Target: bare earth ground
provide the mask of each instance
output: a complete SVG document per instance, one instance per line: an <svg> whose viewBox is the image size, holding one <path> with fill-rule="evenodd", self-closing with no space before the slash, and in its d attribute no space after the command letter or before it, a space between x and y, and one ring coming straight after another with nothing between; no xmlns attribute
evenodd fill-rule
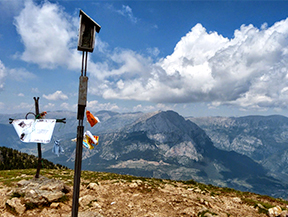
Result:
<svg viewBox="0 0 288 217"><path fill-rule="evenodd" d="M97 173L97 177L91 172L82 172L79 202L79 217L86 216L98 217L105 216L119 216L123 217L127 216L144 217L193 216L221 216L225 217L240 216L247 217L268 216L267 212L270 207L280 206L283 210L288 209L287 205L287 201L245 192L236 191L232 189L222 188L191 182L179 182L168 180L148 179L137 177L114 175L108 178L108 172L104 177L102 173ZM72 171L64 172L62 176L56 178L57 171L54 173L46 173L45 176L51 178L59 179L66 183L72 190L67 194L68 200L64 202L53 203L46 206L25 211L21 216L35 216L40 217L44 216L55 217L66 217L71 216L73 191L71 180ZM6 196L18 186L12 181L7 188L4 184L0 184L0 198L2 196L2 200L0 199L0 216L4 217L17 216L17 213L11 214L12 213L5 205ZM27 175L28 178L32 178L32 175Z"/></svg>

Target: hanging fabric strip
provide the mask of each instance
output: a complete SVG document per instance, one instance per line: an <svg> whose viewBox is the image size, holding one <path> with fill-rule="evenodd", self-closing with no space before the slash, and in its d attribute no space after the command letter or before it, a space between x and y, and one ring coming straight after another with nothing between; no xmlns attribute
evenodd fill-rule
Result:
<svg viewBox="0 0 288 217"><path fill-rule="evenodd" d="M27 143L32 143L30 142L37 143L49 143L51 139L55 125L56 121L56 119L35 119L37 120L31 119L16 119L18 120L13 120L13 122L12 123L21 141Z"/></svg>
<svg viewBox="0 0 288 217"><path fill-rule="evenodd" d="M94 116L91 112L87 110L86 113L87 120L89 123L91 127L92 127L98 123L99 122L100 122L98 118Z"/></svg>
<svg viewBox="0 0 288 217"><path fill-rule="evenodd" d="M97 136L91 135L93 134L89 131L86 131L83 136L83 146L89 149L94 149L94 145L98 145L99 140L99 136ZM70 141L77 142L77 138L75 138Z"/></svg>
<svg viewBox="0 0 288 217"><path fill-rule="evenodd" d="M52 149L52 152L58 156L58 158L60 154L64 154L64 150L61 146L60 144L60 140L56 140L54 143L54 145Z"/></svg>

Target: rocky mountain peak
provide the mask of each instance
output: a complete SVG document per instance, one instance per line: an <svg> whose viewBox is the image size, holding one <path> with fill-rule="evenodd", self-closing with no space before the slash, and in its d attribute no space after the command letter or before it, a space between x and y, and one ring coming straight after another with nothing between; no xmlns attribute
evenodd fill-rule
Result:
<svg viewBox="0 0 288 217"><path fill-rule="evenodd" d="M148 115L143 116L138 120L125 128L127 132L144 131L148 132L150 134L165 133L180 132L178 133L183 132L181 134L190 132L189 131L191 126L191 122L189 123L181 116L177 113L173 111L157 111L157 112L146 114Z"/></svg>

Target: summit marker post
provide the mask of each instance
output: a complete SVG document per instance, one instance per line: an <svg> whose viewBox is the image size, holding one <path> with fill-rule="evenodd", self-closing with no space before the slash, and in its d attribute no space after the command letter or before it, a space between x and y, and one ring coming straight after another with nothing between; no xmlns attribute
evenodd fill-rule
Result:
<svg viewBox="0 0 288 217"><path fill-rule="evenodd" d="M81 175L82 153L82 149L84 129L83 122L85 110L86 105L87 97L88 77L86 76L87 70L87 62L88 52L92 53L94 49L95 39L95 32L99 33L101 26L88 16L84 11L80 10L79 17L80 15L80 23L79 32L78 45L77 50L82 51L82 60L81 75L79 78L78 108L77 114L77 118L79 122L77 129L77 137L75 158L74 175L73 194L72 213L72 217L77 217L78 215L79 200L80 180Z"/></svg>

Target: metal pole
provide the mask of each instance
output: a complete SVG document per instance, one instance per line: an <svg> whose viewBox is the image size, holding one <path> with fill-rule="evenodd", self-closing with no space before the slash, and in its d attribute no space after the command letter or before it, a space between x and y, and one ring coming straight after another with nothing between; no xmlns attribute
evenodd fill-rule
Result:
<svg viewBox="0 0 288 217"><path fill-rule="evenodd" d="M87 61L88 53L86 50L85 55L85 67L84 76L86 76L87 68Z"/></svg>
<svg viewBox="0 0 288 217"><path fill-rule="evenodd" d="M39 178L40 171L41 167L42 156L41 147L41 143L37 143L38 153L38 162L37 169L36 173L35 178ZM38 100L39 102L39 97L35 98L37 97L34 97L35 105L35 116L36 118L38 114L39 116L39 105Z"/></svg>
<svg viewBox="0 0 288 217"><path fill-rule="evenodd" d="M77 128L77 135L76 152L75 165L74 170L75 168L74 175L73 196L72 211L72 217L77 217L78 215L79 200L80 182L81 173L82 155L82 151L83 147L82 146L84 130L84 126L81 126L81 124L79 120L79 125Z"/></svg>
<svg viewBox="0 0 288 217"><path fill-rule="evenodd" d="M84 130L83 122L86 104L87 99L87 95L88 77L86 76L87 68L87 63L88 51L93 53L95 38L95 29L99 33L101 26L100 26L86 14L80 9L80 24L79 35L78 46L77 50L83 51L82 54L82 64L81 75L79 79L79 84L78 105L77 118L79 121L79 125L77 128L77 138L75 158L74 178L73 191L72 216L73 217L78 217L79 196L80 180L81 175L82 153L82 149ZM88 39L90 44L86 44ZM83 69L85 66L85 71L83 74ZM85 56L85 62L84 59L84 54Z"/></svg>
<svg viewBox="0 0 288 217"><path fill-rule="evenodd" d="M87 98L87 91L88 77L86 77L87 61L87 53L86 51L85 72L84 77L83 74L84 56L84 52L83 50L82 62L82 66L81 75L79 79L79 86L78 103L78 107L77 118L79 121L77 129L77 136L76 151L75 156L74 177L73 192L72 213L72 217L77 217L78 215L79 202L80 182L81 173L82 155L83 145L82 147L83 141L84 129L83 122L86 104Z"/></svg>
<svg viewBox="0 0 288 217"><path fill-rule="evenodd" d="M84 50L82 53L82 65L81 72L81 76L83 76L84 60ZM85 76L86 76L86 75L85 74Z"/></svg>

